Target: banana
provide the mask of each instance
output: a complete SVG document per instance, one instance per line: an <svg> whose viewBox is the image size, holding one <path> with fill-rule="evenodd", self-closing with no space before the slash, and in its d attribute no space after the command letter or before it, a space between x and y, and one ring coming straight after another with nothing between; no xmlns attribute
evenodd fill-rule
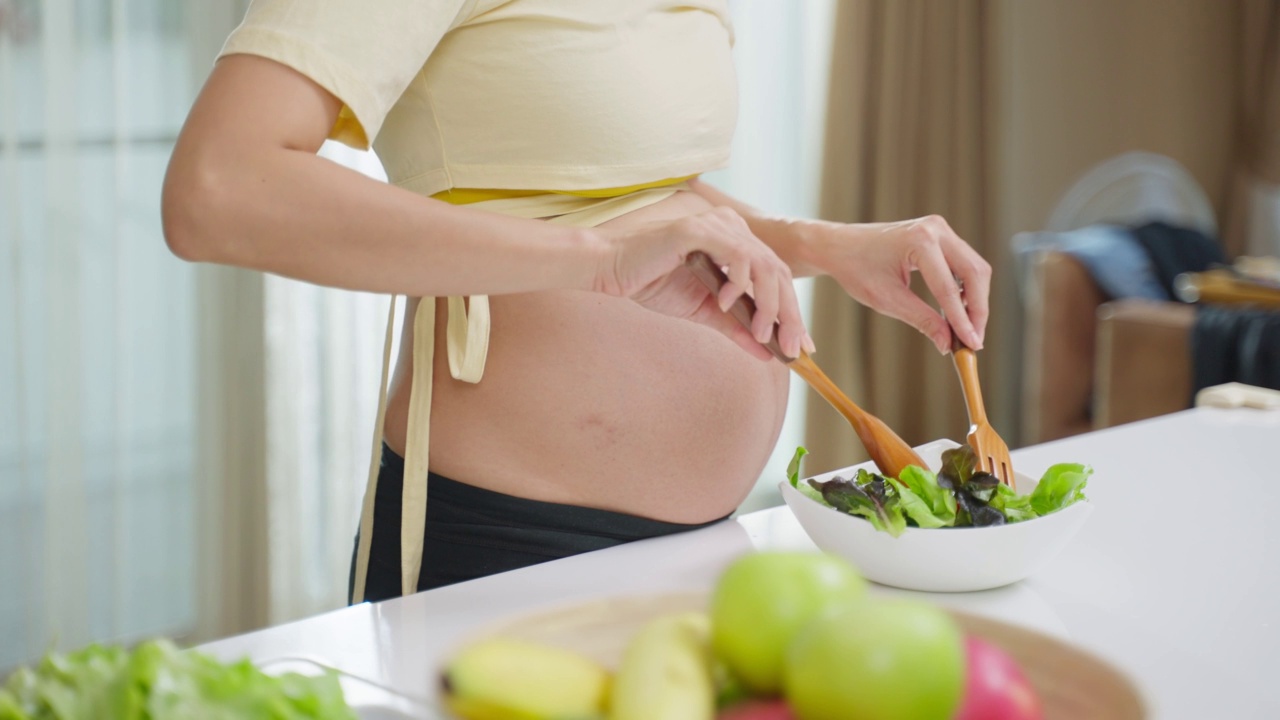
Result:
<svg viewBox="0 0 1280 720"><path fill-rule="evenodd" d="M479 641L463 649L446 668L441 679L445 701L451 712L465 720L587 720L602 716L607 702L610 678L606 670L589 659L563 649L503 638L492 638Z"/></svg>
<svg viewBox="0 0 1280 720"><path fill-rule="evenodd" d="M711 672L710 621L703 613L686 613L659 617L641 629L627 647L613 685L608 720L710 720L714 718L716 693Z"/></svg>

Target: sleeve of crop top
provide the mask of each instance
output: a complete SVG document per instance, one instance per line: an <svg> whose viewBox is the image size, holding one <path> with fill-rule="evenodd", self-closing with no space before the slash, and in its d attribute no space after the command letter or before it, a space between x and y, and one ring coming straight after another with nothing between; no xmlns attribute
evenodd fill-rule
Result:
<svg viewBox="0 0 1280 720"><path fill-rule="evenodd" d="M476 0L253 0L242 23L229 38L218 57L234 54L251 54L277 61L303 74L345 103L329 137L359 149L367 149L383 124L384 119L422 67L445 33L457 25Z"/></svg>

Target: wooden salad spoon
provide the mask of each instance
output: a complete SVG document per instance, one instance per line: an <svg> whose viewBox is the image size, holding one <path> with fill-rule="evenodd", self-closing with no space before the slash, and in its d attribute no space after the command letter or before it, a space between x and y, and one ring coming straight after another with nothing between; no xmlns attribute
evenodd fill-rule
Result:
<svg viewBox="0 0 1280 720"><path fill-rule="evenodd" d="M778 343L776 323L773 336L765 346L774 356L802 378L848 420L874 462L882 474L898 479L902 470L911 465L927 468L925 463L914 450L882 421L858 406L833 383L803 349L798 357L792 358L784 353ZM728 279L722 270L704 252L693 252L686 260L687 267L716 297ZM743 293L727 311L749 331L757 308L752 298Z"/></svg>

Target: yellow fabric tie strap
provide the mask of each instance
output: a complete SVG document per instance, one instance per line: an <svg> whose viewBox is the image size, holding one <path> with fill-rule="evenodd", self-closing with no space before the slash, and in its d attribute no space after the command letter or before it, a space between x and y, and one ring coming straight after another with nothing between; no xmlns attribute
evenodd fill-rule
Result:
<svg viewBox="0 0 1280 720"><path fill-rule="evenodd" d="M378 406L373 435L371 455L374 459L369 474L362 506L352 598L352 602L357 603L364 601L372 535L373 518L386 411L388 379L392 349L397 297L393 295L390 299L390 307L386 335L384 343L382 372L380 384Z"/></svg>
<svg viewBox="0 0 1280 720"><path fill-rule="evenodd" d="M425 482L428 470L429 450L428 442L407 443L404 458L404 472L401 509L401 567L402 595L415 593L421 561L427 499ZM433 386L432 379L434 360L435 326L435 298L425 297L419 301L414 318L413 356L414 360L407 425L407 438L429 438L430 412Z"/></svg>
<svg viewBox="0 0 1280 720"><path fill-rule="evenodd" d="M451 375L454 379L472 383L480 382L485 366L489 343L490 323L489 300L487 296L472 296L469 303L471 310L467 310L467 303L462 297L449 297L448 302L448 358Z"/></svg>
<svg viewBox="0 0 1280 720"><path fill-rule="evenodd" d="M422 556L426 512L432 378L434 363L435 298L421 298L414 316L414 372L411 386L407 437L421 440L407 442L402 502L401 567L402 593L409 594L416 591ZM490 325L488 296L470 297L470 310L462 297L448 297L447 347L451 376L462 381L478 383L482 377L487 355ZM380 468L392 344L395 324L395 307L397 298L393 295L387 326L371 463L362 509L352 602L362 602L365 596L372 536L377 483Z"/></svg>
<svg viewBox="0 0 1280 720"><path fill-rule="evenodd" d="M408 416L401 522L401 575L403 596L416 592L422 559L427 506L427 485L429 466L430 417L433 382L436 298L423 298L417 308L414 320L414 365ZM456 380L477 383L481 380L487 356L490 325L488 296L472 296L469 311L462 297L449 297L446 333L446 347L451 376Z"/></svg>

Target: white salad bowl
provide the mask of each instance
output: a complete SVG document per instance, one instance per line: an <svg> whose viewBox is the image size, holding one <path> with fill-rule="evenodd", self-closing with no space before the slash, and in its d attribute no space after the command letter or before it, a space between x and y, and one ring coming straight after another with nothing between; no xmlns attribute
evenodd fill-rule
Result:
<svg viewBox="0 0 1280 720"><path fill-rule="evenodd" d="M817 547L849 560L871 581L898 588L932 592L964 592L990 589L1011 584L1031 575L1066 545L1093 512L1089 501L1079 501L1059 511L1032 520L980 528L908 528L897 538L876 529L867 520L831 508L805 495L785 481L779 484L784 500ZM943 451L960 446L949 440L938 440L915 449L932 470L939 469ZM869 462L814 477L821 482L837 476L851 478L861 468L876 472L874 464ZM1039 481L1016 472L1016 489L1021 495L1031 492Z"/></svg>

